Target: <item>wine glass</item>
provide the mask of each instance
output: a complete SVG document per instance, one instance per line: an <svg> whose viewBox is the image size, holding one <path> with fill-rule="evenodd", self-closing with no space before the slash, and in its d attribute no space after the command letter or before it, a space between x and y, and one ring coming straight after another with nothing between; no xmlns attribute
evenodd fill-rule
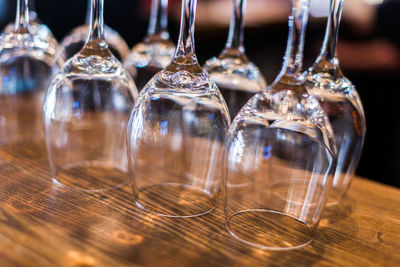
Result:
<svg viewBox="0 0 400 267"><path fill-rule="evenodd" d="M132 79L109 49L104 37L103 24L103 8L104 0L91 0L91 10L90 29L87 40L83 48L64 65L62 69L55 77L48 91L44 102L43 113L47 147L49 157L50 171L53 182L71 188L88 191L100 191L114 188L124 185L129 181L127 164L126 141L126 128L129 117L129 112L137 96L137 91Z"/></svg>
<svg viewBox="0 0 400 267"><path fill-rule="evenodd" d="M58 44L49 28L44 24L41 22L36 11L35 12L35 7L34 0L30 0L28 1L29 9L29 17L30 15L29 24L30 32L33 34L39 35L42 40L46 40L51 43L58 48ZM15 23L10 23L5 27L3 32L6 33L10 33L14 32L15 28Z"/></svg>
<svg viewBox="0 0 400 267"><path fill-rule="evenodd" d="M125 61L124 66L134 79L139 91L143 88L146 84L154 75L167 66L173 56L176 49L175 45L170 39L167 27L167 22L168 18L167 13L168 0L152 0L150 20L147 34L143 41L137 44L133 47L131 52Z"/></svg>
<svg viewBox="0 0 400 267"><path fill-rule="evenodd" d="M88 0L88 5L86 19L86 23L73 29L62 41L60 46L61 48L58 53L58 57L62 57L65 61L70 58L76 54L81 50L84 45L89 31L90 17L90 8L91 0ZM129 47L121 36L114 30L106 25L104 25L104 31L105 39L107 42L111 51L116 58L121 61L127 57L129 53Z"/></svg>
<svg viewBox="0 0 400 267"><path fill-rule="evenodd" d="M282 70L272 85L251 98L232 122L227 139L227 172L225 178L225 213L227 230L237 239L245 243L259 248L277 250L298 248L311 242L313 232L317 225L329 191L332 179L331 170L334 163L335 144L331 127L328 118L320 106L318 100L308 94L304 85L304 77L301 72L305 31L309 12L309 0L292 0L292 13L289 19L289 34L287 48Z"/></svg>
<svg viewBox="0 0 400 267"><path fill-rule="evenodd" d="M129 122L127 139L130 164L134 170L133 175L133 190L135 202L140 208L159 215L174 217L190 217L205 214L214 209L217 194L219 190L223 172L225 148L224 141L230 122L228 110L224 100L217 87L199 65L194 48L194 31L196 0L182 0L182 11L179 41L174 57L168 66L153 77L142 90L132 111Z"/></svg>
<svg viewBox="0 0 400 267"><path fill-rule="evenodd" d="M43 138L43 133L41 121L41 109L45 90L47 89L55 62L55 56L58 45L54 38L50 38L39 33L38 28L38 24L30 21L29 0L19 0L17 3L16 21L12 30L9 28L2 33L0 37L0 144L5 144L12 143L22 138L22 133L29 132L31 134L25 136L24 141L31 141Z"/></svg>
<svg viewBox="0 0 400 267"><path fill-rule="evenodd" d="M244 37L243 30L243 16L246 4L246 0L233 0L233 11L228 38L224 49L218 57L214 57L208 60L203 67L204 71L208 72L211 77L216 83L223 96L227 103L230 113L232 120L240 110L254 94L266 88L266 83L265 79L259 70L257 66L250 62L245 53L243 41Z"/></svg>
<svg viewBox="0 0 400 267"><path fill-rule="evenodd" d="M322 107L327 114L334 131L334 134L338 151L332 188L328 201L328 204L338 203L345 195L349 187L359 161L363 146L366 132L365 116L360 98L354 86L342 73L339 67L339 62L337 57L336 48L340 21L343 5L343 0L331 0L325 38L320 54L316 61L308 71L305 84L310 94L319 100Z"/></svg>

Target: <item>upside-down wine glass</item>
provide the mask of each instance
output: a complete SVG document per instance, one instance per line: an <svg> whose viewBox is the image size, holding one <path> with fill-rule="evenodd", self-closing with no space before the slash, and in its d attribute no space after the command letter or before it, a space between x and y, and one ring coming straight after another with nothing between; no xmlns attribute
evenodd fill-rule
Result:
<svg viewBox="0 0 400 267"><path fill-rule="evenodd" d="M35 34L39 35L42 40L47 40L47 41L55 44L55 46L58 46L58 44L49 28L44 24L41 22L36 11L35 12L35 7L34 0L29 0L28 5L30 18L29 20L30 30L31 34ZM15 27L15 23L10 23L5 27L4 32L7 33L11 33L14 31Z"/></svg>
<svg viewBox="0 0 400 267"><path fill-rule="evenodd" d="M277 250L298 248L311 242L314 229L317 225L329 191L332 178L331 171L334 160L335 145L332 130L327 117L316 99L308 94L304 85L304 77L301 72L303 53L304 37L309 11L309 0L292 0L292 13L289 19L289 34L287 48L282 70L272 85L254 96L242 109L233 121L227 139L228 154L227 171L225 178L225 207L226 225L229 232L240 241L259 248Z"/></svg>
<svg viewBox="0 0 400 267"><path fill-rule="evenodd" d="M337 56L336 47L341 16L343 5L343 0L331 0L325 38L320 54L316 61L308 71L305 84L310 94L319 100L322 107L327 114L333 129L338 150L334 176L332 186L328 200L328 205L338 203L343 199L347 192L356 169L360 158L366 132L365 116L360 98L354 86L342 73L339 67L339 62Z"/></svg>
<svg viewBox="0 0 400 267"><path fill-rule="evenodd" d="M38 24L30 22L29 0L17 0L16 21L12 30L8 29L1 34L0 39L0 144L13 142L24 136L25 141L43 138L43 129L41 117L41 110L45 91L48 87L52 73L52 69L55 63L55 56L58 44L53 38L44 37L37 30Z"/></svg>
<svg viewBox="0 0 400 267"><path fill-rule="evenodd" d="M73 29L62 41L60 45L60 49L57 56L63 58L65 61L70 58L76 54L81 50L85 43L89 31L90 17L90 10L91 0L88 0L87 3L88 4L85 24L84 24ZM130 51L128 46L122 37L114 30L106 25L104 25L104 35L107 42L112 53L118 60L123 61L128 55Z"/></svg>
<svg viewBox="0 0 400 267"><path fill-rule="evenodd" d="M233 0L233 13L230 25L229 34L225 47L219 56L210 59L204 64L203 68L211 77L216 83L224 98L227 103L230 113L232 120L240 110L254 94L261 91L266 88L266 83L265 79L259 70L257 66L250 62L245 53L244 43L243 22L243 17L247 0Z"/></svg>
<svg viewBox="0 0 400 267"><path fill-rule="evenodd" d="M225 146L224 141L230 122L229 114L224 99L216 86L202 69L198 63L194 48L194 31L196 4L197 0L182 0L182 14L178 46L174 57L168 66L153 77L142 90L132 111L128 127L128 148L130 163L134 170L133 175L133 191L136 205L147 211L160 215L175 217L190 217L205 214L214 209L216 197L221 185L224 162Z"/></svg>
<svg viewBox="0 0 400 267"><path fill-rule="evenodd" d="M77 189L89 191L101 191L117 187L125 184L129 181L127 161L126 140L126 128L129 117L129 112L137 96L137 91L133 81L130 76L123 68L121 64L112 54L104 37L103 26L103 0L91 0L91 13L90 28L87 40L81 51L70 59L55 77L47 93L44 104L43 112L47 147L48 151L51 177L54 183Z"/></svg>
<svg viewBox="0 0 400 267"><path fill-rule="evenodd" d="M38 17L38 15L35 9L35 2L34 0L30 0L28 1L29 15L30 18L29 21L30 26L33 23L40 23L40 21ZM5 29L4 27L4 32L12 33L15 29L15 21L13 21L6 25ZM16 1L15 4L18 5L18 1ZM17 7L18 9L18 6Z"/></svg>
<svg viewBox="0 0 400 267"><path fill-rule="evenodd" d="M138 89L140 91L153 76L168 65L174 55L176 49L175 44L171 41L167 27L168 16L167 15L168 0L152 0L151 12L148 30L147 34L143 41L137 44L133 47L131 52L125 61L124 66L134 79Z"/></svg>

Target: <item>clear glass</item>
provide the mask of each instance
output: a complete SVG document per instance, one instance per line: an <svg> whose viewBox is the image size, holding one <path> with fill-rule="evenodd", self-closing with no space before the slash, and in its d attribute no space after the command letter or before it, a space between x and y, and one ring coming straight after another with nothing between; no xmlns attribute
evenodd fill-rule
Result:
<svg viewBox="0 0 400 267"><path fill-rule="evenodd" d="M174 217L190 217L205 214L214 209L216 198L220 188L224 163L223 157L226 151L224 143L230 120L227 107L217 87L199 65L194 50L194 31L196 0L182 0L182 13L179 42L175 55L169 65L150 80L141 92L131 114L128 129L128 148L130 164L133 168L133 190L135 202L140 208L159 215Z"/></svg>
<svg viewBox="0 0 400 267"><path fill-rule="evenodd" d="M28 2L29 14L30 20L29 18L29 23L30 33L36 35L40 36L40 39L45 40L50 43L55 47L58 47L58 44L49 28L46 25L42 24L35 10L35 5L33 0L29 0ZM14 32L15 28L15 23L9 23L4 29L3 33L8 34L6 33L10 34Z"/></svg>
<svg viewBox="0 0 400 267"><path fill-rule="evenodd" d="M143 88L150 79L157 73L166 67L174 55L176 48L174 43L170 39L167 27L167 22L168 18L167 14L168 0L152 0L150 20L147 34L143 41L137 44L133 47L131 52L125 61L124 66L134 79L139 91Z"/></svg>
<svg viewBox="0 0 400 267"><path fill-rule="evenodd" d="M43 127L41 121L41 110L44 94L49 84L52 73L52 69L55 63L55 56L58 44L53 38L44 37L37 32L36 24L30 22L29 0L19 0L17 3L17 12L14 27L3 32L0 37L0 144L7 144L15 141L20 140L21 134L27 131L31 133L28 141L39 139L43 139Z"/></svg>
<svg viewBox="0 0 400 267"><path fill-rule="evenodd" d="M90 191L101 191L117 187L125 184L129 181L127 161L126 142L126 129L129 117L129 112L134 103L138 93L132 79L109 49L103 33L103 0L92 0L91 7L91 15L89 35L83 49L69 60L55 77L47 93L43 108L44 123L51 175L53 182L72 188Z"/></svg>
<svg viewBox="0 0 400 267"><path fill-rule="evenodd" d="M91 0L88 0L88 6L86 18L86 23L73 29L62 41L60 47L61 48L58 52L58 57L59 57L66 61L80 51L84 45L89 31L90 17L90 8ZM114 30L106 25L104 25L104 33L105 39L109 45L109 49L118 60L122 61L128 56L130 51L128 46L122 37Z"/></svg>
<svg viewBox="0 0 400 267"><path fill-rule="evenodd" d="M305 84L310 94L319 100L322 107L327 114L334 131L335 138L338 151L336 162L335 173L332 186L328 200L328 204L337 204L343 199L349 188L360 158L365 137L366 131L365 115L360 98L353 84L341 72L336 52L336 47L340 21L343 5L343 0L331 0L330 5L330 10L324 43L319 56L314 64L308 71Z"/></svg>
<svg viewBox="0 0 400 267"><path fill-rule="evenodd" d="M218 57L214 57L208 60L203 67L204 71L208 72L217 85L227 103L230 113L232 120L240 110L254 94L265 89L267 85L265 79L256 65L249 61L245 53L243 41L244 37L243 28L243 17L247 0L233 0L233 13L227 42L224 49Z"/></svg>
<svg viewBox="0 0 400 267"><path fill-rule="evenodd" d="M263 249L280 250L298 248L311 242L313 232L317 225L329 191L332 179L331 171L334 160L335 145L332 130L327 117L316 99L308 94L304 85L304 78L301 72L303 53L304 37L309 11L309 0L292 0L292 13L289 19L289 36L283 68L273 84L250 99L233 121L227 137L227 173L225 177L225 205L226 227L233 236L244 243Z"/></svg>

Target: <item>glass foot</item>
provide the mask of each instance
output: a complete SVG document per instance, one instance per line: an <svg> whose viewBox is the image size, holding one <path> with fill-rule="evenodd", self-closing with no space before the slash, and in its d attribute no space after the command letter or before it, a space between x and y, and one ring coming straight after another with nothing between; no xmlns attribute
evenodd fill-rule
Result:
<svg viewBox="0 0 400 267"><path fill-rule="evenodd" d="M227 220L227 229L230 234L242 242L255 247L263 249L276 250L286 250L299 248L308 244L312 241L312 237L311 228L301 221L287 214L271 210L261 209L249 209L233 213Z"/></svg>
<svg viewBox="0 0 400 267"><path fill-rule="evenodd" d="M76 190L95 192L104 191L121 187L129 183L128 173L122 169L108 163L97 161L90 161L88 162L81 162L65 165L57 171L57 174L52 179L54 183Z"/></svg>
<svg viewBox="0 0 400 267"><path fill-rule="evenodd" d="M155 214L168 217L191 217L200 216L208 213L215 208L215 200L207 193L195 187L188 185L176 183L164 183L140 188L135 195L135 201L138 207Z"/></svg>

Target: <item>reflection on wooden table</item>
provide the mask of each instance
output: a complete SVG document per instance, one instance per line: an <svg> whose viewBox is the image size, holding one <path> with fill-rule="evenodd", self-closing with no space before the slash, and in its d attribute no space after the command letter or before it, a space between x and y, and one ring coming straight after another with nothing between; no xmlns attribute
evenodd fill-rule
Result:
<svg viewBox="0 0 400 267"><path fill-rule="evenodd" d="M100 193L88 193L69 190L54 184L50 181L47 159L43 139L32 142L21 142L0 146L0 266L117 266L121 265L164 266L242 266L288 265L307 266L312 264L325 265L381 265L392 266L400 264L399 244L400 236L400 190L379 184L360 178L355 179L348 196L341 205L325 210L319 227L311 244L297 250L278 252L256 249L240 243L228 234L225 228L221 197L217 202L217 208L207 215L194 218L167 218L148 213L135 207L130 185L121 188Z"/></svg>

